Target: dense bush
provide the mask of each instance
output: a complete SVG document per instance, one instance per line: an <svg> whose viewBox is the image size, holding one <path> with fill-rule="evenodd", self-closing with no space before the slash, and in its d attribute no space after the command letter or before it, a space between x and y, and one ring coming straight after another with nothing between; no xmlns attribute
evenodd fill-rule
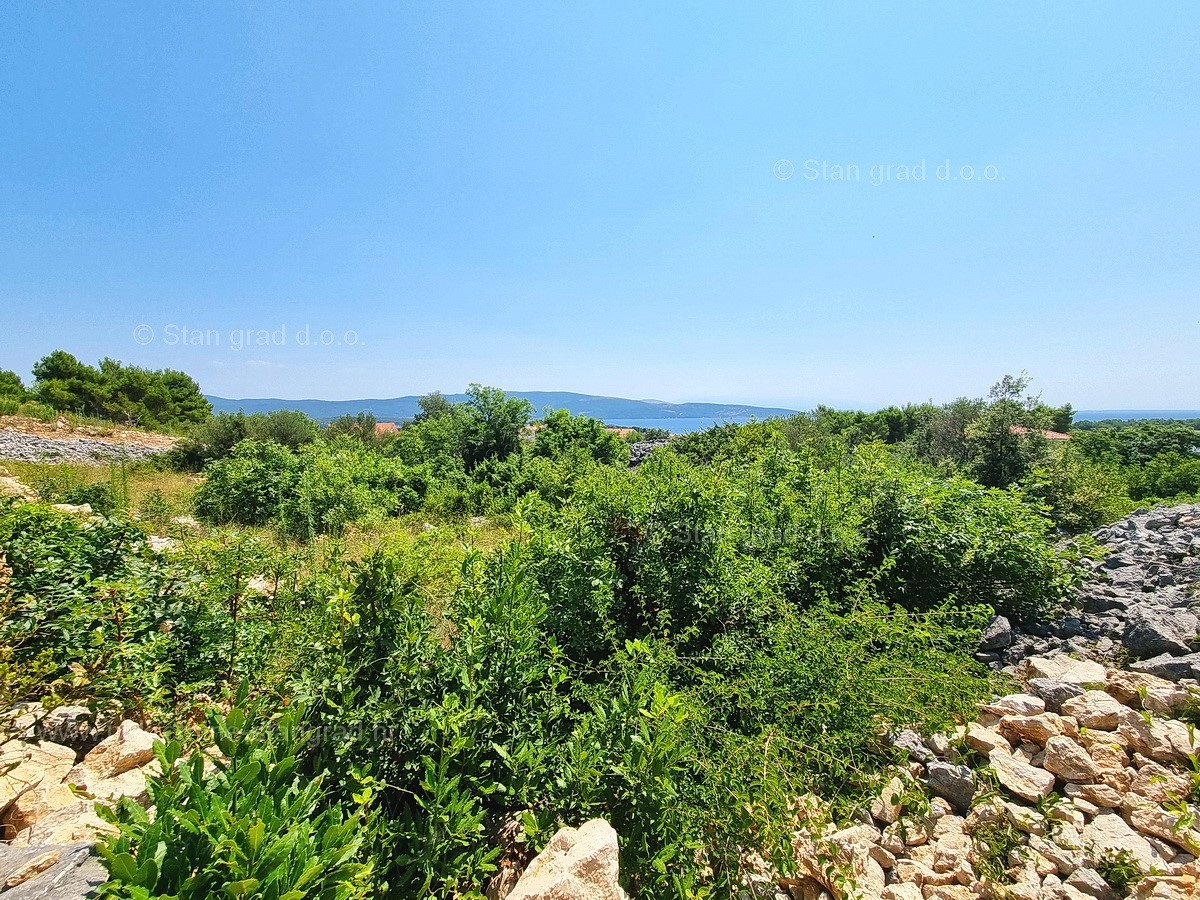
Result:
<svg viewBox="0 0 1200 900"><path fill-rule="evenodd" d="M111 815L120 830L103 845L111 897L478 897L501 865L523 865L559 826L604 815L622 837L622 878L637 897L736 897L749 850L788 870L799 795L817 791L845 818L859 813L895 752L885 737L892 728L945 729L996 687L971 653L993 611L1023 620L1051 611L1075 577L1054 528L1082 529L1122 508L1127 468L1082 446L1007 441L1013 414L1052 423L1048 411L1014 397L858 415L825 410L791 420L722 427L673 442L630 470L623 445L594 420L553 413L529 431L527 407L481 388L467 405L424 397L419 418L385 440L348 428L311 439L301 420L280 418L278 430L249 434L252 417L217 417L204 444L212 450L194 506L211 528L155 554L137 527L116 518L77 519L36 504L0 507L0 666L6 701L88 699L155 723L180 725L179 741L221 750L214 772L177 742L162 746L149 815L126 803ZM1164 485L1188 464L1162 452L1142 467ZM1017 482L989 488L968 477L986 459ZM225 701L203 728L196 714L199 692ZM249 674L258 697L230 693ZM166 497L138 505L165 518ZM253 712L275 702L279 716ZM419 509L420 518L382 523Z"/></svg>
<svg viewBox="0 0 1200 900"><path fill-rule="evenodd" d="M167 712L176 700L193 689L208 692L240 674L260 669L271 647L262 629L269 616L262 598L246 592L250 578L272 571L272 553L253 537L218 535L193 547L190 554L164 555L150 550L143 532L127 522L106 517L88 521L36 504L9 505L0 510L0 546L4 561L0 583L0 667L4 668L1 703L47 698L54 702L84 700L109 715L132 714L144 720Z"/></svg>
<svg viewBox="0 0 1200 900"><path fill-rule="evenodd" d="M185 373L174 370L146 370L106 358L96 368L81 362L69 353L59 350L44 357L32 368L35 380L32 392L38 399L57 410L152 428L177 427L204 421L211 415L211 406L201 393L197 383Z"/></svg>
<svg viewBox="0 0 1200 900"><path fill-rule="evenodd" d="M293 452L277 443L246 440L237 445L229 456L217 460L208 466L204 483L197 490L194 503L197 514L208 521L217 524L261 525L272 521L278 514L283 501L293 493L300 475L298 460Z"/></svg>
<svg viewBox="0 0 1200 900"><path fill-rule="evenodd" d="M263 525L274 522L288 535L303 537L340 532L346 524L372 516L379 518L420 507L426 488L425 471L376 453L350 437L309 444L295 453L279 443L247 439L236 446L231 454L208 465L204 482L196 492L195 509L200 518L215 524Z"/></svg>
<svg viewBox="0 0 1200 900"><path fill-rule="evenodd" d="M263 442L271 441L295 450L317 439L319 432L317 424L302 412L291 410L279 410L266 413L220 413L191 429L168 453L168 462L175 468L191 471L200 471L208 462L228 456L236 445L247 439Z"/></svg>
<svg viewBox="0 0 1200 900"><path fill-rule="evenodd" d="M0 370L0 398L13 401L19 404L28 398L28 391L19 375L11 370Z"/></svg>

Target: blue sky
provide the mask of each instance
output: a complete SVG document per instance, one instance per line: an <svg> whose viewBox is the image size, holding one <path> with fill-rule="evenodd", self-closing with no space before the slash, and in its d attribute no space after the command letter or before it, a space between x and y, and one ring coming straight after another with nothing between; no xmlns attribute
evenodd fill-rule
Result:
<svg viewBox="0 0 1200 900"><path fill-rule="evenodd" d="M1114 3L729 4L563 3L207 3L6 3L0 14L0 366L24 373L51 348L191 372L207 392L230 396L350 398L458 390L473 380L513 389L568 390L644 398L867 406L980 394L1004 373L1027 370L1047 400L1089 408L1200 407L1200 18L1192 1L1135 7Z"/></svg>

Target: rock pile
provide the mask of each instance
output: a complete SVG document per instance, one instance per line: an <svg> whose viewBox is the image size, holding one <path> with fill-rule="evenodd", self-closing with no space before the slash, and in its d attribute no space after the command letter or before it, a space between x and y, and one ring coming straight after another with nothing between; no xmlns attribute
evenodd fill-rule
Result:
<svg viewBox="0 0 1200 900"><path fill-rule="evenodd" d="M84 437L49 437L6 428L0 431L0 458L28 462L64 462L93 464L123 459L133 460L142 459L164 452L164 448L129 442L116 442Z"/></svg>
<svg viewBox="0 0 1200 900"><path fill-rule="evenodd" d="M669 440L653 440L651 441L638 441L630 445L630 457L629 464L631 468L637 467L647 460L654 450L669 445Z"/></svg>
<svg viewBox="0 0 1200 900"><path fill-rule="evenodd" d="M1016 628L1003 619L995 621L981 644L979 658L996 666L1018 663L1026 657L1060 651L1109 663L1130 660L1133 669L1171 680L1200 677L1200 604L1195 591L1200 582L1200 504L1140 511L1092 533L1097 542L1108 550L1102 558L1093 562L1091 572L1077 593L1074 606L1060 622Z"/></svg>
<svg viewBox="0 0 1200 900"><path fill-rule="evenodd" d="M991 897L1018 900L1118 900L1122 868L1137 900L1183 900L1200 896L1200 783L1188 761L1200 752L1200 735L1176 716L1198 698L1196 683L1174 683L1143 673L1106 669L1097 663L1060 656L1027 658L1021 672L1029 692L1006 696L984 706L978 720L949 734L927 739L902 731L894 741L908 752L911 767L896 774L871 808L869 820L849 828L798 833L794 846L801 877L777 880L775 896L807 900L856 897L890 900L972 900Z"/></svg>
<svg viewBox="0 0 1200 900"><path fill-rule="evenodd" d="M90 852L98 834L111 827L95 814L95 800L114 801L124 796L146 803L146 775L157 770L152 745L157 738L131 721L122 721L115 731L82 755L69 745L36 738L42 724L31 710L16 710L6 724L20 735L0 745L0 835L6 843L0 843L0 893L7 898L82 897L106 879L105 872ZM62 727L64 736L73 743L94 736L88 727L68 720L70 707L50 727Z"/></svg>

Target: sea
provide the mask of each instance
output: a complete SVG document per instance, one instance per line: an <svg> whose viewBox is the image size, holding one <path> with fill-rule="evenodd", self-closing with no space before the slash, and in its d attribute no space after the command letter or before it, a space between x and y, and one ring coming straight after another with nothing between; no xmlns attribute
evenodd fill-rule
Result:
<svg viewBox="0 0 1200 900"><path fill-rule="evenodd" d="M742 417L716 418L707 417L687 418L622 419L605 422L609 425L641 429L650 428L660 428L668 430L673 434L684 434L707 429L715 425L731 422L742 424L751 421L753 417L744 416Z"/></svg>
<svg viewBox="0 0 1200 900"><path fill-rule="evenodd" d="M753 420L751 416L719 418L704 417L684 418L624 419L606 422L610 425L637 428L664 428L674 434L683 434L707 429L715 425L730 422L741 424ZM1200 418L1200 410L1082 410L1075 413L1075 421L1090 420L1117 419L1133 420L1138 419L1193 419Z"/></svg>

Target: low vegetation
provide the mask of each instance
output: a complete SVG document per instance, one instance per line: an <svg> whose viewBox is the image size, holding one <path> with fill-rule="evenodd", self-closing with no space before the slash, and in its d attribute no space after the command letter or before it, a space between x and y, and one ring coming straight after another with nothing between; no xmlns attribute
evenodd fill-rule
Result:
<svg viewBox="0 0 1200 900"><path fill-rule="evenodd" d="M1042 432L1070 429L1070 413L1028 399L1022 379L1005 379L987 399L852 415L823 409L791 419L719 428L674 440L630 470L627 444L593 420L552 412L531 426L529 404L476 385L462 406L430 394L415 421L383 435L365 415L320 428L297 415L217 416L197 424L166 460L179 473L125 466L78 486L47 469L26 469L48 500L88 500L104 517L84 519L33 502L0 506L0 663L4 701L83 702L104 722L130 716L167 736L150 792L152 816L128 802L107 813L120 829L105 845L109 897L478 897L503 860L527 860L561 824L604 815L622 837L622 876L641 897L735 896L747 848L788 870L797 796L815 790L847 816L865 803L893 752L884 737L890 728L938 729L965 718L997 685L972 656L981 629L997 611L1019 621L1048 614L1073 587L1078 549L1062 536L1110 519L1138 500L1130 469L1186 470L1198 451L1183 432L1104 426L1055 442ZM173 545L155 550L149 533L171 534ZM1154 489L1190 484L1161 478Z"/></svg>

